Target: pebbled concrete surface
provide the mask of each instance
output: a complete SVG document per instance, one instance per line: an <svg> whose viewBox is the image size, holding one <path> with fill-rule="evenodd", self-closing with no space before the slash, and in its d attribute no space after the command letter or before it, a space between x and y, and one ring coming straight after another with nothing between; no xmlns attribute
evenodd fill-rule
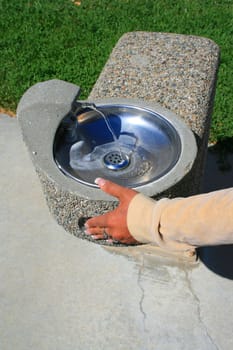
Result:
<svg viewBox="0 0 233 350"><path fill-rule="evenodd" d="M38 350L94 350L98 349L129 350L168 350L173 349L198 350L231 350L233 346L233 292L233 247L217 247L213 253L209 247L201 250L201 260L196 264L189 264L175 258L145 253L131 256L127 250L112 250L77 238L67 233L52 219L46 206L39 182L21 138L16 119L0 115L0 142L1 152L0 185L1 196L0 207L0 337L1 349L6 350ZM212 167L211 173L206 173L204 188L214 174ZM231 175L225 183L229 186L233 185ZM218 173L215 184L219 177L227 175Z"/></svg>

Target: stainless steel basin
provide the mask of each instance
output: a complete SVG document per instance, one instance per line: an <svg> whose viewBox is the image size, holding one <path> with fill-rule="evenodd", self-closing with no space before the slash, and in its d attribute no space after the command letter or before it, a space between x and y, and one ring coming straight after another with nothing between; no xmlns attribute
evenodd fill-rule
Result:
<svg viewBox="0 0 233 350"><path fill-rule="evenodd" d="M82 184L92 187L97 187L94 181L96 177L104 177L124 186L136 188L155 181L171 171L177 163L181 155L182 147L182 142L178 128L176 119L169 119L164 115L159 113L149 108L128 104L114 103L106 104L96 103L97 109L85 108L76 115L69 115L65 116L58 127L54 141L54 159L58 167L65 175Z"/></svg>

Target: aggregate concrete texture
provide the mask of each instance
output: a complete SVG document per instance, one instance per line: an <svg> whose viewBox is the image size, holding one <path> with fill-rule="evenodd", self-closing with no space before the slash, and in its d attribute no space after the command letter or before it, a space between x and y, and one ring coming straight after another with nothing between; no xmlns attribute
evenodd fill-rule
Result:
<svg viewBox="0 0 233 350"><path fill-rule="evenodd" d="M43 196L40 185L22 140L16 119L0 115L0 138L1 156L0 179L1 198L0 205L0 234L1 238L0 251L0 349L5 350L38 350L94 350L98 349L125 350L168 350L172 349L199 350L231 350L233 346L233 294L232 247L228 246L220 262L216 249L214 257L215 265L207 263L208 249L201 252L201 260L195 264L189 264L176 259L158 255L140 254L130 257L123 249L113 251L108 248L72 236L56 223L50 215ZM227 259L231 267L226 270L216 268Z"/></svg>

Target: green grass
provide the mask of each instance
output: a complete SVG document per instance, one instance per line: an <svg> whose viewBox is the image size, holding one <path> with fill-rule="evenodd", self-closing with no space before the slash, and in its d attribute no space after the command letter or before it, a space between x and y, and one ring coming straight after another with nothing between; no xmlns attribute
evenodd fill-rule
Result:
<svg viewBox="0 0 233 350"><path fill-rule="evenodd" d="M126 32L139 30L169 32L197 35L208 37L215 41L221 48L221 59L211 134L213 141L233 136L233 115L232 111L233 99L233 61L232 57L233 39L233 6L231 0L143 0L81 0L81 5L76 7L71 0L0 0L0 82L0 106L14 110L24 91L36 82L50 79L54 77L76 83L82 87L82 98L87 97L99 75L112 49L120 37Z"/></svg>

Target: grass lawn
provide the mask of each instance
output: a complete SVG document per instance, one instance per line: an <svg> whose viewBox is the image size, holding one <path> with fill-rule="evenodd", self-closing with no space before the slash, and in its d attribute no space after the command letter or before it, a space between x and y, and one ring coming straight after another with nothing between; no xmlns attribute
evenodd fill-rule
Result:
<svg viewBox="0 0 233 350"><path fill-rule="evenodd" d="M211 133L212 140L219 140L233 137L233 61L232 57L233 39L233 4L231 0L132 0L81 0L75 3L69 0L0 0L0 53L0 106L8 109L15 110L18 102L25 90L37 82L54 78L58 78L72 82L82 87L82 98L86 98L98 77L111 51L117 41L125 32L138 30L149 31L171 32L204 36L213 40L221 47L221 61Z"/></svg>

